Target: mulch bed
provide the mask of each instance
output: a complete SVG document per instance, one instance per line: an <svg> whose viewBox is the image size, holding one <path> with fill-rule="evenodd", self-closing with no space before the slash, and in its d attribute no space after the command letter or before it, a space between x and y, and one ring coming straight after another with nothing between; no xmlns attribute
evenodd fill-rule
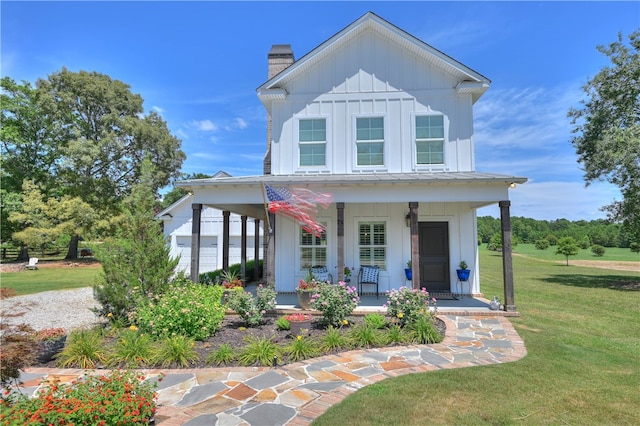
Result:
<svg viewBox="0 0 640 426"><path fill-rule="evenodd" d="M247 327L240 318L234 315L226 315L221 328L214 336L204 341L198 341L194 344L200 360L192 364L188 368L214 367L216 366L205 362L209 354L223 344L228 344L238 353L244 348L246 339L252 336L262 338L272 338L275 343L286 345L291 342L293 338L288 330L278 330L276 323L277 317L266 317L264 324L256 327ZM309 332L310 337L320 339L325 332L325 328L317 318L312 322L312 326ZM351 324L340 329L342 333L346 333L355 325L363 323L363 316L353 316L348 318ZM436 319L435 326L444 337L446 330L446 326L443 320ZM35 363L32 367L42 367L57 368L56 361L54 360L47 363ZM279 359L280 364L287 364L287 359ZM237 362L225 366L241 366ZM332 354L326 352L322 355ZM115 337L106 339L114 340Z"/></svg>

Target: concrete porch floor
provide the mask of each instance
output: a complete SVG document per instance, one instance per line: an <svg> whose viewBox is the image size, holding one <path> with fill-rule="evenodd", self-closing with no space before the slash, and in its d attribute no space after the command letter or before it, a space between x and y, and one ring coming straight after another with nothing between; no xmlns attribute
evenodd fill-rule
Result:
<svg viewBox="0 0 640 426"><path fill-rule="evenodd" d="M444 315L473 316L500 316L519 317L519 312L507 312L503 310L490 310L489 305L490 301L482 297L474 297L467 295L448 295L438 298L438 295L434 295L437 302L438 313ZM355 315L362 315L373 312L384 313L385 309L382 307L387 301L386 295L380 293L378 298L372 294L366 294L360 297L360 303L354 312ZM302 310L298 303L297 294L291 293L278 293L276 299L276 311L281 312L296 310ZM246 286L246 290L255 294L256 284L250 284Z"/></svg>

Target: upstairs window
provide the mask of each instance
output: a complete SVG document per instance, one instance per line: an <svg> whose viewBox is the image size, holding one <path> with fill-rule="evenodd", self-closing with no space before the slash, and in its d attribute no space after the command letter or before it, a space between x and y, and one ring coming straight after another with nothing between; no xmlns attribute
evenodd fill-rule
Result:
<svg viewBox="0 0 640 426"><path fill-rule="evenodd" d="M300 166L326 166L326 119L305 119L299 121L299 151L300 155L299 162Z"/></svg>
<svg viewBox="0 0 640 426"><path fill-rule="evenodd" d="M442 115L429 115L425 116L415 116L416 132L416 143L417 165L444 164L444 123Z"/></svg>
<svg viewBox="0 0 640 426"><path fill-rule="evenodd" d="M327 241L326 232L322 233L321 237L317 237L300 227L300 266L301 270L306 271L311 267L317 265L327 266Z"/></svg>
<svg viewBox="0 0 640 426"><path fill-rule="evenodd" d="M359 263L362 265L379 266L381 270L386 270L386 222L361 222L359 225Z"/></svg>
<svg viewBox="0 0 640 426"><path fill-rule="evenodd" d="M381 117L373 117L369 118L356 118L356 125L357 166L375 166L384 165L384 119Z"/></svg>

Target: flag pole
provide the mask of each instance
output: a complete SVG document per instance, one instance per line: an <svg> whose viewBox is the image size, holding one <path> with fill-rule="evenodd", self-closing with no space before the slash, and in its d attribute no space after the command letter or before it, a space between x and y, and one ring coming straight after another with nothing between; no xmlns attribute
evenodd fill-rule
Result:
<svg viewBox="0 0 640 426"><path fill-rule="evenodd" d="M266 187L264 182L262 182L262 189L265 213L266 217L266 221L269 233L273 232L272 231L271 225L269 217L268 205L268 201L266 191Z"/></svg>

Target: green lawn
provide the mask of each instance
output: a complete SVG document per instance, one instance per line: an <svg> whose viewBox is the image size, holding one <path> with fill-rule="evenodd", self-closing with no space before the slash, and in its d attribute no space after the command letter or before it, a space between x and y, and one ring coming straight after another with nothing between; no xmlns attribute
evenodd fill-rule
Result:
<svg viewBox="0 0 640 426"><path fill-rule="evenodd" d="M514 363L406 375L380 382L362 389L330 409L313 423L317 426L341 424L356 425L538 425L542 424L563 425L640 425L640 291L623 290L627 284L640 281L640 274L557 264L516 256L514 260L515 276L515 303L522 317L510 319L523 338L529 355ZM501 258L499 254L480 250L482 289L485 295L502 295Z"/></svg>
<svg viewBox="0 0 640 426"><path fill-rule="evenodd" d="M102 269L99 267L82 266L73 268L63 268L41 267L37 270L26 270L18 272L4 272L0 274L0 286L4 288L11 288L15 290L18 295L22 295L54 290L69 289L85 287L91 287Z"/></svg>
<svg viewBox="0 0 640 426"><path fill-rule="evenodd" d="M578 255L569 257L569 262L571 265L571 260L584 260L595 261L599 260L606 261L633 261L638 262L638 271L640 271L640 253L635 253L627 248L605 248L605 254L599 258L592 253L590 248L586 249L580 249ZM555 254L557 246L551 246L545 250L537 250L533 244L519 244L513 248L513 254L520 254L545 260L563 262L565 261L565 256Z"/></svg>

